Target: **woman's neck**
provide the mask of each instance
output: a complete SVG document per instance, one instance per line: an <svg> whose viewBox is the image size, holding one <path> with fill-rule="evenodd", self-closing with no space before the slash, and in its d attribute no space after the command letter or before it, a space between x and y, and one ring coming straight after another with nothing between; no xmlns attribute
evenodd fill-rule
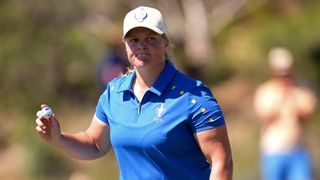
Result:
<svg viewBox="0 0 320 180"><path fill-rule="evenodd" d="M136 73L136 77L132 85L132 88L135 94L139 101L141 101L143 96L148 89L156 82L165 65L163 67L159 66L158 68L146 69L135 69Z"/></svg>
<svg viewBox="0 0 320 180"><path fill-rule="evenodd" d="M136 77L133 83L133 88L132 88L135 95L138 101L141 102L144 95L147 90L155 83L156 79L150 77L144 78L143 77L140 73L136 72Z"/></svg>
<svg viewBox="0 0 320 180"><path fill-rule="evenodd" d="M135 83L138 83L141 88L146 90L150 88L156 81L161 73L165 66L165 62L163 65L160 65L154 68L143 68L139 69L137 68L135 69L136 73L136 78Z"/></svg>

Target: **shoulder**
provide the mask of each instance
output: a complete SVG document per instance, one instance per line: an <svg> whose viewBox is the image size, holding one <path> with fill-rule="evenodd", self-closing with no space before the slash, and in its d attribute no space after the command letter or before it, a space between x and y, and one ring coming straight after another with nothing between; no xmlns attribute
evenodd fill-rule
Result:
<svg viewBox="0 0 320 180"><path fill-rule="evenodd" d="M275 80L269 80L265 82L264 82L258 86L257 87L255 92L255 96L264 96L266 94L272 93L271 94L274 92L278 92L279 90L279 83Z"/></svg>
<svg viewBox="0 0 320 180"><path fill-rule="evenodd" d="M313 90L310 88L306 86L298 85L294 90L295 95L296 97L300 97L302 99L311 100L309 101L313 100L311 101L316 101L316 96Z"/></svg>
<svg viewBox="0 0 320 180"><path fill-rule="evenodd" d="M275 88L279 84L277 80L275 80L271 79L271 80L266 81L259 85L258 88L259 89L271 89Z"/></svg>
<svg viewBox="0 0 320 180"><path fill-rule="evenodd" d="M107 86L103 93L100 95L99 102L102 104L109 103L111 97L116 98L120 98L121 93L117 93L120 92L125 91L130 88L131 80L132 77L129 77L133 75L131 74L127 74L129 75L122 75L113 79L112 80L108 82Z"/></svg>
<svg viewBox="0 0 320 180"><path fill-rule="evenodd" d="M178 72L173 80L173 86L176 90L176 91L184 100L188 102L188 108L190 111L194 111L190 109L199 109L201 104L203 105L206 104L209 106L216 106L217 102L210 88L200 80L194 79L180 72Z"/></svg>
<svg viewBox="0 0 320 180"><path fill-rule="evenodd" d="M130 86L133 74L133 72L131 72L131 73L119 76L113 79L109 82L107 86L107 90L118 91L124 90Z"/></svg>
<svg viewBox="0 0 320 180"><path fill-rule="evenodd" d="M109 85L118 85L124 83L128 78L131 74L132 73L128 74L127 74L119 76L113 79L109 82Z"/></svg>
<svg viewBox="0 0 320 180"><path fill-rule="evenodd" d="M175 78L173 80L174 83L183 87L186 92L194 92L204 90L209 90L208 86L203 83L202 81L192 78L189 76L179 71L176 74Z"/></svg>

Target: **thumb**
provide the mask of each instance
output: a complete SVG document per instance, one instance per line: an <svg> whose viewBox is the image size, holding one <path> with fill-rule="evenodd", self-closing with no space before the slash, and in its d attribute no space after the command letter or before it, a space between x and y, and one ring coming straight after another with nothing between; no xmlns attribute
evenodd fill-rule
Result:
<svg viewBox="0 0 320 180"><path fill-rule="evenodd" d="M55 114L52 114L49 120L50 120L52 126L55 130L57 133L61 133L60 125L58 120L55 116Z"/></svg>
<svg viewBox="0 0 320 180"><path fill-rule="evenodd" d="M49 106L46 104L41 104L40 107L43 108Z"/></svg>
<svg viewBox="0 0 320 180"><path fill-rule="evenodd" d="M55 126L59 125L59 123L56 117L55 118L55 114L52 114L49 119L50 120L52 125Z"/></svg>

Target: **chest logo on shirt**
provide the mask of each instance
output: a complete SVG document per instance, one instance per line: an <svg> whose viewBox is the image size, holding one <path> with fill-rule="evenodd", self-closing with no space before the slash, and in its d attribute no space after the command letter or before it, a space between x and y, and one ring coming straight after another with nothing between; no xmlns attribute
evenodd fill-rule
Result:
<svg viewBox="0 0 320 180"><path fill-rule="evenodd" d="M165 112L165 108L164 103L162 103L156 108L155 112L156 116L155 115L154 121L157 123L159 123L163 121L163 115Z"/></svg>

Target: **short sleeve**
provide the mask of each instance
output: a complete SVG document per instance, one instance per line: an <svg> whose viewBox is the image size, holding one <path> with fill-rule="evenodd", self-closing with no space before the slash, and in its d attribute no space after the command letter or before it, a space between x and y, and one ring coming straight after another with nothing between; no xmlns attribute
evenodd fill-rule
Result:
<svg viewBox="0 0 320 180"><path fill-rule="evenodd" d="M225 123L224 117L221 109L217 101L213 96L210 90L207 86L201 85L202 86L196 88L191 94L190 99L191 105L190 109L191 115L191 124L193 132L194 133L214 128L220 126L224 125Z"/></svg>
<svg viewBox="0 0 320 180"><path fill-rule="evenodd" d="M105 123L109 125L108 118L106 114L105 110L104 110L107 104L107 89L100 97L97 104L96 109L95 116L100 120Z"/></svg>

